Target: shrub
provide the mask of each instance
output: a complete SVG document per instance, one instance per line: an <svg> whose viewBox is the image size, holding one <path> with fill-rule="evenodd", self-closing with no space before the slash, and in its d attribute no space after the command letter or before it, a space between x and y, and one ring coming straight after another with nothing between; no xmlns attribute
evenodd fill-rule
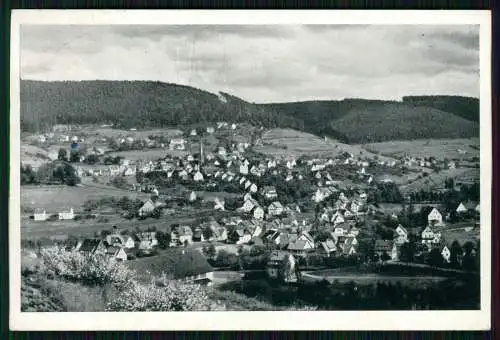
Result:
<svg viewBox="0 0 500 340"><path fill-rule="evenodd" d="M41 250L41 257L47 273L55 275L71 281L77 281L89 285L100 285L111 284L119 288L124 288L130 283L134 276L132 271L128 269L121 263L108 256L99 254L84 254L77 252L71 252L55 247L51 248L46 248Z"/></svg>
<svg viewBox="0 0 500 340"><path fill-rule="evenodd" d="M184 284L176 282L164 280L162 285L151 284L149 285L143 285L135 283L128 289L107 304L106 311L197 311L210 310L211 302L205 289L198 285Z"/></svg>

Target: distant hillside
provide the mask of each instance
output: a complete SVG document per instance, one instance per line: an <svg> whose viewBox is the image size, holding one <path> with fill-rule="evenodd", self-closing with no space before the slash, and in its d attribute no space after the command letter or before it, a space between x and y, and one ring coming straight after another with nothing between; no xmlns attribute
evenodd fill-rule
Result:
<svg viewBox="0 0 500 340"><path fill-rule="evenodd" d="M408 96L402 98L404 103L411 104L415 106L423 106L430 107L452 113L463 118L476 122L479 122L479 99L470 97L452 96Z"/></svg>
<svg viewBox="0 0 500 340"><path fill-rule="evenodd" d="M55 82L21 81L21 123L23 131L38 131L55 124L89 124L114 123L116 127L128 128L159 127L221 121L243 122L270 127L288 126L302 128L302 123L266 108L251 104L241 100L235 100L232 96L226 103L214 94L187 86L148 81L69 81Z"/></svg>
<svg viewBox="0 0 500 340"><path fill-rule="evenodd" d="M461 97L405 97L405 102L358 99L347 99L339 101L316 101L268 104L263 105L283 114L303 121L306 131L318 134L328 135L349 143L357 143L378 142L398 139L403 140L419 138L452 138L475 137L479 136L479 129L478 125L473 117L478 116L479 106L475 107L471 104L468 106L464 103L473 103L477 99ZM453 109L457 111L447 111L443 108ZM469 115L469 119L463 119L464 115ZM458 98L457 103L452 100ZM435 107L444 107L439 110Z"/></svg>
<svg viewBox="0 0 500 340"><path fill-rule="evenodd" d="M479 136L479 124L443 111L427 107L413 107L405 104L387 103L382 105L377 105L367 108L354 108L341 118L334 120L329 124L331 128L341 132L347 136L349 143L356 143L377 142L393 140L419 139L426 138L466 138Z"/></svg>
<svg viewBox="0 0 500 340"><path fill-rule="evenodd" d="M149 81L73 81L55 82L21 81L21 123L23 131L40 131L55 124L94 124L113 123L120 128L157 128L176 125L186 125L220 121L244 122L268 128L293 128L321 136L326 135L350 143L378 142L396 139L477 137L479 133L477 120L479 116L478 100L473 98L440 96L432 97L405 97L403 102L356 99L349 99L338 101L315 101L268 104L256 104L247 102L235 96L224 93L218 95L187 86Z"/></svg>

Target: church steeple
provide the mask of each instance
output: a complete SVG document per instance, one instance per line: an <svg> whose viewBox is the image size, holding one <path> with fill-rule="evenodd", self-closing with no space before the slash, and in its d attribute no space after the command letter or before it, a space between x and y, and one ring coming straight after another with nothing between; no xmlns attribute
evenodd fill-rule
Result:
<svg viewBox="0 0 500 340"><path fill-rule="evenodd" d="M203 138L200 138L200 165L201 167L204 163L204 156L205 158L204 154L203 143Z"/></svg>

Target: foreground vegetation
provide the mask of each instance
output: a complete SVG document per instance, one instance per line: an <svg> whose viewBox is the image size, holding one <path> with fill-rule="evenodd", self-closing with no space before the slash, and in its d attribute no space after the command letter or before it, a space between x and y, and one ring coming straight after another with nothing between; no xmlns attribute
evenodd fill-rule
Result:
<svg viewBox="0 0 500 340"><path fill-rule="evenodd" d="M42 249L39 255L41 260L38 264L31 263L22 265L22 284L21 293L22 311L68 311L72 312L119 311L206 311L229 310L273 310L282 309L265 302L232 292L219 291L215 288L169 280L163 276L156 276L148 283L140 283L135 272L122 263L100 255L84 255L54 247L49 249ZM313 307L301 306L294 306L285 309L313 310Z"/></svg>

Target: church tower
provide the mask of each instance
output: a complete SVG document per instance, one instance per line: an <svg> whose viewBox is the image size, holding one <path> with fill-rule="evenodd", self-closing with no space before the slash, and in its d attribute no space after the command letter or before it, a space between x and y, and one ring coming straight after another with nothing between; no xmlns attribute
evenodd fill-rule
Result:
<svg viewBox="0 0 500 340"><path fill-rule="evenodd" d="M201 167L204 163L205 156L204 156L203 139L204 138L200 138L200 165Z"/></svg>

